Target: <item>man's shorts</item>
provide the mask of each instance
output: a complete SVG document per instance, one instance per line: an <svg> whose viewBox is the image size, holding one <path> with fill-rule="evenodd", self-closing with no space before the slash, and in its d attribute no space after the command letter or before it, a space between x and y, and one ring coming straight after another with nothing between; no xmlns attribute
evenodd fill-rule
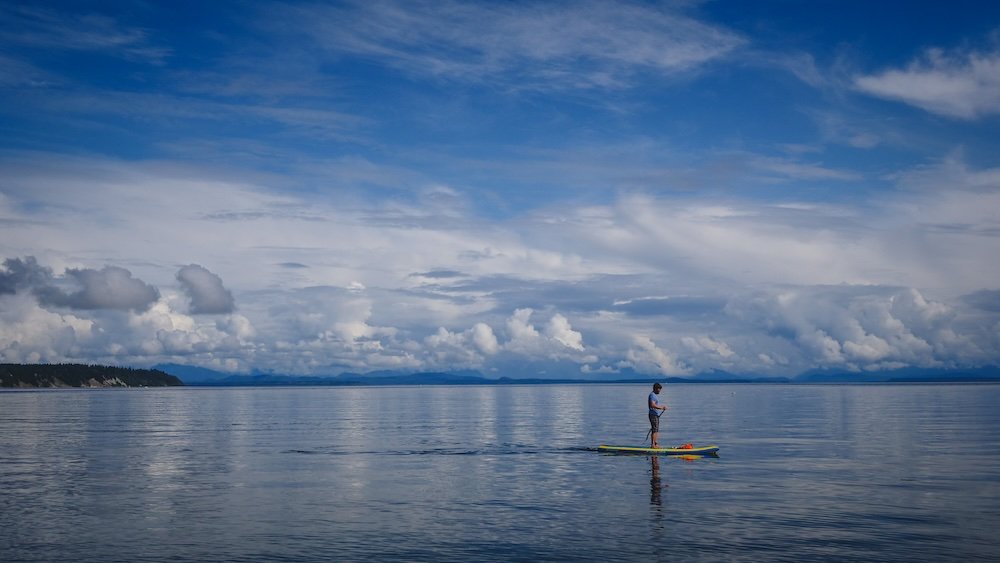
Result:
<svg viewBox="0 0 1000 563"><path fill-rule="evenodd" d="M660 416L652 414L648 414L649 419L651 428L651 432L659 432L659 424Z"/></svg>

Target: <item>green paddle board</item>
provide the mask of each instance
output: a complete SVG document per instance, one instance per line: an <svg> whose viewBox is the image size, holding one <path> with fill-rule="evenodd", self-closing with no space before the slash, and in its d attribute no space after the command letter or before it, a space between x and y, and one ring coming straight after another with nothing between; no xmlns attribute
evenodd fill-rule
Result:
<svg viewBox="0 0 1000 563"><path fill-rule="evenodd" d="M716 454L720 448L716 445L696 446L688 448L679 448L675 447L659 448L629 446L599 445L597 451L608 453L623 453L646 454L673 455L697 455Z"/></svg>

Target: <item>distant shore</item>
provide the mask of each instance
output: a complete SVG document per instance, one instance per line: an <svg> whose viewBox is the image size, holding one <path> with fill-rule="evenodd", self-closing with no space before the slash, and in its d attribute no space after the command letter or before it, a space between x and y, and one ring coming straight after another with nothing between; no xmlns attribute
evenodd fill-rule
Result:
<svg viewBox="0 0 1000 563"><path fill-rule="evenodd" d="M545 378L539 377L511 377L489 378L476 371L468 370L453 372L399 372L343 373L338 375L316 376L269 374L229 374L201 368L171 364L160 365L150 369L78 364L0 364L0 388L90 388L187 386L192 387L279 387L314 386L506 385L650 384L657 381L667 384L790 384L800 385L821 384L960 384L1000 383L1000 368L990 367L958 370L905 369L886 372L866 373L815 371L792 377L768 377L711 372L688 377L658 377L632 373L627 377L612 379Z"/></svg>
<svg viewBox="0 0 1000 563"><path fill-rule="evenodd" d="M121 387L151 387L184 386L183 382L178 378L159 370L77 364L0 364L0 388L98 388Z"/></svg>

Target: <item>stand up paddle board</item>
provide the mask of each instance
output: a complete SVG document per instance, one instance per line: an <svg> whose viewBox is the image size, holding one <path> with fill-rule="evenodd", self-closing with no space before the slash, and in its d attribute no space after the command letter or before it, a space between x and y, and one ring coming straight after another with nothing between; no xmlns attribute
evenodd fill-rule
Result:
<svg viewBox="0 0 1000 563"><path fill-rule="evenodd" d="M658 454L667 455L707 455L718 453L719 447L715 445L698 446L687 448L670 447L666 448L635 447L630 446L598 445L598 451L608 453Z"/></svg>

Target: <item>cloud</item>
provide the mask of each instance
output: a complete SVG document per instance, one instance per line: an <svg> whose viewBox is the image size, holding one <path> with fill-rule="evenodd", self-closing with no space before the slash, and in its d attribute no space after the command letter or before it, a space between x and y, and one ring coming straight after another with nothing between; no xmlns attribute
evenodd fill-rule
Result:
<svg viewBox="0 0 1000 563"><path fill-rule="evenodd" d="M34 88L50 86L62 82L59 78L50 73L39 68L35 65L23 60L4 54L0 52L0 86L7 88L20 88L25 87Z"/></svg>
<svg viewBox="0 0 1000 563"><path fill-rule="evenodd" d="M823 73L817 66L814 56L807 53L795 53L758 51L751 54L750 62L766 66L772 66L787 71L806 84L815 88L820 88L828 85L830 78Z"/></svg>
<svg viewBox="0 0 1000 563"><path fill-rule="evenodd" d="M658 347L648 336L638 335L633 338L632 346L630 346L625 355L627 365L642 373L653 373L668 376L679 376L692 374L691 370L677 361L673 355Z"/></svg>
<svg viewBox="0 0 1000 563"><path fill-rule="evenodd" d="M161 358L175 356L187 357L239 355L248 351L243 349L245 342L256 334L249 320L239 315L234 315L216 323L202 323L195 318L172 308L169 301L161 300L147 310L128 319L131 330L127 332L116 331L116 337L127 346L122 352Z"/></svg>
<svg viewBox="0 0 1000 563"><path fill-rule="evenodd" d="M255 368L279 373L332 374L347 370L400 369L503 369L532 370L541 365L554 377L562 362L594 377L610 377L628 367L639 373L684 376L716 368L741 373L793 374L815 367L855 370L877 370L903 366L950 367L996 363L997 355L995 289L969 294L958 308L930 299L916 289L872 286L784 286L731 296L723 310L707 316L686 315L679 319L670 309L649 314L590 310L575 314L573 326L565 315L552 311L539 329L532 321L536 311L519 308L504 319L487 310L465 309L466 329L456 314L457 327L426 333L420 308L429 305L417 294L379 290L356 293L346 288L322 287L276 290L251 296L243 314L222 314L209 323L190 313L188 294L167 292L145 309L45 309L34 296L38 279L43 287L76 280L46 277L47 269L30 260L8 259L1 277L9 288L12 279L37 281L15 284L15 291L0 294L0 355L7 361L87 361L137 365L176 361L230 370ZM417 322L400 327L396 310L416 308ZM584 282L599 287L613 295L606 282Z"/></svg>
<svg viewBox="0 0 1000 563"><path fill-rule="evenodd" d="M55 285L37 287L35 291L40 303L46 306L67 307L74 309L105 309L142 311L149 308L159 297L159 291L153 286L133 277L128 270L114 266L106 266L100 270L88 269L66 269L65 280L72 283L62 285L76 285L75 290L66 291Z"/></svg>
<svg viewBox="0 0 1000 563"><path fill-rule="evenodd" d="M542 333L529 321L534 312L531 308L516 309L505 322L508 340L503 346L506 351L525 356L554 359L580 359L579 353L584 351L581 333L573 330L568 320L559 313L552 314Z"/></svg>
<svg viewBox="0 0 1000 563"><path fill-rule="evenodd" d="M43 306L88 310L145 310L160 297L159 291L153 286L132 277L132 273L122 267L106 266L102 270L88 269L67 269L62 277L55 277L50 268L40 266L35 257L30 256L23 259L15 258L5 259L0 275L0 294L14 294L23 290L30 291Z"/></svg>
<svg viewBox="0 0 1000 563"><path fill-rule="evenodd" d="M971 307L993 313L1000 313L1000 290L980 290L960 297L962 301Z"/></svg>
<svg viewBox="0 0 1000 563"><path fill-rule="evenodd" d="M715 340L707 336L703 336L698 338L690 337L686 337L682 338L682 344L693 352L698 353L708 352L716 354L724 359L734 355L734 353L726 343Z"/></svg>
<svg viewBox="0 0 1000 563"><path fill-rule="evenodd" d="M481 322L475 324L472 330L472 340L474 344L481 353L488 355L492 355L497 353L499 349L498 341L491 327Z"/></svg>
<svg viewBox="0 0 1000 563"><path fill-rule="evenodd" d="M211 150L209 156L214 158L218 151L234 153L237 157L245 157L247 152L260 151L259 147L249 143L227 140L235 128L264 124L286 135L306 137L314 141L344 140L353 139L354 132L365 120L355 116L323 108L299 107L273 102L259 105L212 99L180 96L168 91L98 91L81 89L66 92L53 89L34 99L19 101L35 110L49 114L85 115L92 119L115 117L141 122L148 128L150 135L165 133L170 141L161 146L189 159L206 159L205 151ZM212 141L193 139L175 144L169 130L180 123L199 131L199 137L209 137L212 130L228 132ZM255 155L251 158L258 165L262 155ZM274 148L268 146L268 152L274 152Z"/></svg>
<svg viewBox="0 0 1000 563"><path fill-rule="evenodd" d="M478 368L486 371L543 364L548 372L586 367L593 376L630 367L644 374L689 374L715 368L740 373L791 374L818 366L876 370L899 364L932 366L996 361L996 313L955 296L996 288L996 210L1000 193L995 170L971 167L957 152L946 159L892 175L893 191L841 205L796 198L765 202L742 198L624 191L605 203L562 204L505 217L478 214L466 206L392 196L347 204L244 180L225 180L218 171L139 163L36 157L0 162L5 180L0 216L24 218L15 228L6 223L0 244L9 256L21 248L59 248L39 258L9 259L0 270L0 306L25 311L24 317L52 330L46 336L15 323L0 345L10 356L143 363L174 357L204 365L237 365L283 373L333 374L344 370ZM71 309L69 304L98 306L83 287L99 278L117 279L129 287L165 288L149 309L136 308ZM199 270L201 283L179 276L175 264L258 264L214 272ZM88 262L94 248L103 248L119 270ZM227 313L229 287L240 298L240 315ZM39 308L36 288L57 288ZM66 263L93 275L60 273ZM918 286L919 299L906 292Z"/></svg>
<svg viewBox="0 0 1000 563"><path fill-rule="evenodd" d="M450 279L463 277L463 273L452 270L433 270L431 271L414 273L410 275L411 277L437 279Z"/></svg>
<svg viewBox="0 0 1000 563"><path fill-rule="evenodd" d="M97 13L69 13L38 6L0 5L0 38L5 44L39 48L99 52L131 60L139 60L160 64L169 56L170 50L153 44L148 30L136 26L125 24L115 18Z"/></svg>
<svg viewBox="0 0 1000 563"><path fill-rule="evenodd" d="M972 193L987 194L1000 193L1000 167L976 169L967 164L962 150L958 149L935 162L904 171L895 176L900 186L907 189L928 194L941 194L946 195L950 192L958 192L960 196Z"/></svg>
<svg viewBox="0 0 1000 563"><path fill-rule="evenodd" d="M509 340L505 346L509 350L529 353L533 352L540 347L541 335L530 322L530 318L533 312L531 309L517 309L506 322L507 333Z"/></svg>
<svg viewBox="0 0 1000 563"><path fill-rule="evenodd" d="M899 120L860 111L838 88L841 67L786 48L764 52L778 30L735 32L701 2L558 2L361 1L294 3L264 1L239 14L222 9L194 26L226 27L229 39L201 34L199 57L174 57L163 41L181 38L155 2L100 16L91 5L7 3L0 10L0 78L12 140L0 161L0 257L15 256L0 267L0 348L8 357L149 362L164 358L292 373L534 364L600 372L693 373L712 368L789 373L822 365L855 369L991 361L996 353L1000 172L989 161L991 139L950 120ZM967 119L996 115L997 48L931 50L915 59L853 78L854 90ZM967 143L971 161L958 151L938 159L956 143ZM760 95L731 97L753 80ZM815 90L778 75L774 68L785 69Z"/></svg>
<svg viewBox="0 0 1000 563"><path fill-rule="evenodd" d="M724 298L716 296L711 297L680 295L679 296L645 297L639 297L617 301L613 305L613 310L626 312L631 315L646 316L656 316L667 315L681 317L701 317L720 313L727 302Z"/></svg>
<svg viewBox="0 0 1000 563"><path fill-rule="evenodd" d="M191 312L195 314L227 314L235 311L235 303L231 292L223 286L221 278L200 265L192 264L181 268L176 276L191 301Z"/></svg>
<svg viewBox="0 0 1000 563"><path fill-rule="evenodd" d="M29 256L23 259L17 258L6 258L3 263L3 268L0 272L0 294L12 294L21 289L43 287L49 284L52 278L52 269L40 266L35 257Z"/></svg>
<svg viewBox="0 0 1000 563"><path fill-rule="evenodd" d="M342 370L411 369L419 367L419 343L407 340L398 328L379 323L373 317L374 301L369 295L341 287L313 286L299 289L271 290L249 294L245 303L241 303L241 312L253 322L257 336L257 362L262 369L288 373L320 373L335 374Z"/></svg>
<svg viewBox="0 0 1000 563"><path fill-rule="evenodd" d="M6 258L0 271L0 295L23 292L33 294L41 305L48 307L67 307L71 309L94 310L106 309L143 311L149 308L160 296L159 290L143 281L132 277L132 272L116 266L106 266L100 270L85 268L69 268L62 277L54 276L50 268L40 266L34 256L23 258Z"/></svg>
<svg viewBox="0 0 1000 563"><path fill-rule="evenodd" d="M728 313L751 326L766 330L771 336L794 343L805 357L821 366L848 369L879 369L885 366L953 367L964 361L986 362L995 361L995 353L981 346L971 334L960 334L955 330L959 326L954 309L940 302L928 300L916 289L846 286L836 287L794 288L733 300L727 308Z"/></svg>
<svg viewBox="0 0 1000 563"><path fill-rule="evenodd" d="M835 170L818 164L797 162L789 159L777 158L756 157L751 160L753 166L767 173L795 180L855 180L859 179L858 173L842 170Z"/></svg>
<svg viewBox="0 0 1000 563"><path fill-rule="evenodd" d="M437 76L460 80L501 82L517 88L617 88L630 86L632 75L651 72L667 75L689 70L718 58L741 46L746 41L734 32L698 21L677 11L639 3L604 2L481 4L448 1L444 2L356 2L343 7L320 9L314 7L287 9L284 27L308 34L323 48L336 53L349 53L380 61L414 74Z"/></svg>
<svg viewBox="0 0 1000 563"><path fill-rule="evenodd" d="M573 330L568 320L560 314L556 313L550 319L546 326L545 333L548 337L573 350L582 351L584 348L582 340L582 334Z"/></svg>
<svg viewBox="0 0 1000 563"><path fill-rule="evenodd" d="M425 340L431 367L482 367L486 358L497 354L500 348L496 337L491 327L483 323L477 323L471 328L461 332L452 332L442 327L435 333L429 336Z"/></svg>
<svg viewBox="0 0 1000 563"><path fill-rule="evenodd" d="M927 50L921 58L913 61L904 69L890 69L877 74L857 76L853 83L858 90L874 96L902 102L935 114L964 119L971 119L1000 113L1000 51L978 52L948 52L936 48Z"/></svg>
<svg viewBox="0 0 1000 563"><path fill-rule="evenodd" d="M250 368L255 346L253 340L256 333L250 320L239 315L230 315L212 323L200 323L194 318L172 308L177 299L172 295L165 295L143 310L106 308L50 309L42 305L31 291L0 295L0 357L3 361L37 363L82 362L119 365L149 366L163 361L181 361L230 371Z"/></svg>
<svg viewBox="0 0 1000 563"><path fill-rule="evenodd" d="M38 306L37 300L30 293L16 294L0 294L0 360L12 363L55 363L70 359L90 361L101 355L98 340L101 333L94 329L99 327L94 321L69 313L53 312Z"/></svg>

